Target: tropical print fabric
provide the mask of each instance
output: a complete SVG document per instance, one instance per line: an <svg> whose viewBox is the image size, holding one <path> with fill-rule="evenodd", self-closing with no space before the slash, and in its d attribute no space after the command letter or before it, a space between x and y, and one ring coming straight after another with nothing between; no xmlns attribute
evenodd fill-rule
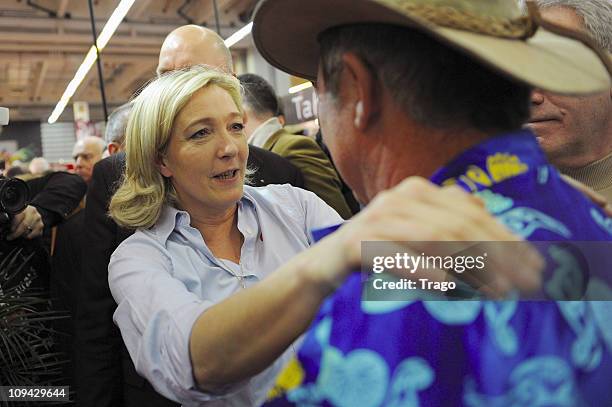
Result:
<svg viewBox="0 0 612 407"><path fill-rule="evenodd" d="M479 407L534 406L612 406L612 304L604 301L423 301L418 298L404 301L364 301L362 275L355 273L322 307L299 352L299 359L292 362L281 376L269 405L366 407L459 406ZM548 262L542 292L557 297L572 286L562 273L585 264L571 249L571 241L610 241L612 237L612 220L563 181L556 170L548 164L533 135L527 130L492 138L463 153L434 175L431 180L438 184L456 184L481 197L490 212L516 233L531 241L548 242L537 246ZM598 293L598 298L612 298L612 267L608 267L609 273L583 271L588 288ZM330 228L317 233L318 239L334 230Z"/></svg>

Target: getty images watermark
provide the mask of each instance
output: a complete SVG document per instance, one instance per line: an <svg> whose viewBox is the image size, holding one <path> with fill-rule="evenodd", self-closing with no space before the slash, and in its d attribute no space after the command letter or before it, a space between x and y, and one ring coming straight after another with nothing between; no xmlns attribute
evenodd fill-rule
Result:
<svg viewBox="0 0 612 407"><path fill-rule="evenodd" d="M524 266L529 247L536 249L544 260L544 267L541 271L541 287L534 292L526 293L511 292L509 297L514 299L572 301L583 300L612 301L612 242L551 241L547 242L411 242L407 244L399 242L362 242L362 279L364 291L363 299L368 301L455 300L480 300L491 296L496 290L500 269L511 272Z"/></svg>
<svg viewBox="0 0 612 407"><path fill-rule="evenodd" d="M415 276L419 270L423 274L429 273L432 277L412 278L398 278L390 281L380 277L373 277L372 285L375 290L413 290L417 289L426 290L435 290L443 292L456 289L458 284L454 281L439 281L443 277L447 277L441 271L452 271L459 274L466 272L481 271L485 269L486 265L487 253L485 252L478 256L464 255L441 255L433 256L423 254L415 255L404 252L388 256L374 256L372 260L372 272L376 274L392 271L401 275L407 273Z"/></svg>

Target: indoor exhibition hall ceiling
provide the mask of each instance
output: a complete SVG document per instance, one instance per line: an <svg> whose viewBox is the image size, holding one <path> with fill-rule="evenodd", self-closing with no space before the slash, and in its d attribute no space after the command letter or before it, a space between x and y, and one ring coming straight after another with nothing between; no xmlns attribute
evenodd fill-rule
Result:
<svg viewBox="0 0 612 407"><path fill-rule="evenodd" d="M93 42L89 6L89 0L0 0L0 106L10 107L12 121L38 120L46 122L53 109L80 65ZM131 95L155 74L159 49L165 36L176 27L190 23L203 25L216 30L215 7L218 12L219 25L222 37L226 38L247 23L250 19L256 0L135 0L134 4L102 53L101 59L107 102L109 109L127 101ZM91 120L102 120L101 100L97 69L95 64L77 90L71 101L86 101L90 104ZM92 0L98 35L120 0ZM59 121L72 121L72 109L67 107ZM242 51L240 43L231 51L238 54Z"/></svg>

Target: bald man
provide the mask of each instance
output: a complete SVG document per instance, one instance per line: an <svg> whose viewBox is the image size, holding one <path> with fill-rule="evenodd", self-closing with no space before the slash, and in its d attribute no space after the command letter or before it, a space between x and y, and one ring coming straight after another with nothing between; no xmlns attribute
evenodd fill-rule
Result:
<svg viewBox="0 0 612 407"><path fill-rule="evenodd" d="M118 227L107 215L108 204L116 186L122 176L126 156L121 152L104 159L94 167L85 210L85 230L83 260L77 296L76 339L76 397L78 406L121 407L164 407L176 405L156 393L149 383L138 375L112 319L116 306L108 288L107 271L110 256L118 245L134 231ZM198 64L208 65L233 75L231 54L220 37L209 29L193 25L178 27L168 35L161 48L157 73L162 74L167 71ZM273 183L288 183L303 188L303 178L298 169L282 157L252 146L249 150L248 167L258 169L254 175L252 185L260 186Z"/></svg>
<svg viewBox="0 0 612 407"><path fill-rule="evenodd" d="M160 52L157 70L157 74L160 75L166 72L198 64L205 64L225 72L233 74L234 73L231 53L225 45L224 40L215 32L209 29L195 25L186 25L178 28L173 31L167 36L162 45Z"/></svg>
<svg viewBox="0 0 612 407"><path fill-rule="evenodd" d="M73 157L76 163L76 172L88 185L92 176L93 167L97 162L101 160L105 147L105 143L101 138L93 136L87 136L77 141L74 146L73 151Z"/></svg>

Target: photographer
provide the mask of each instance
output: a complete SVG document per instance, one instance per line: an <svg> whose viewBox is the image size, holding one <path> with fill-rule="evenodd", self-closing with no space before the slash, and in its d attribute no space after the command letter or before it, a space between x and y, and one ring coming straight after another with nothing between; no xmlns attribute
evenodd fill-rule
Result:
<svg viewBox="0 0 612 407"><path fill-rule="evenodd" d="M36 179L25 181L0 176L0 318L3 322L0 327L0 355L9 355L0 366L0 382L4 385L30 385L45 386L65 383L61 367L66 364L66 355L59 352L54 332L56 322L67 317L53 306L49 296L51 275L50 270L49 245L41 237L49 236L51 228L66 219L79 205L86 191L86 184L79 176L63 172L55 172ZM7 109L0 108L0 126L8 123ZM17 347L11 343L20 343Z"/></svg>
<svg viewBox="0 0 612 407"><path fill-rule="evenodd" d="M21 212L13 216L11 220L10 233L6 236L6 240L11 241L18 238L33 239L43 235L44 230L48 230L68 217L79 204L86 191L86 185L79 176L63 172L55 172L26 182L29 188L29 205Z"/></svg>
<svg viewBox="0 0 612 407"><path fill-rule="evenodd" d="M79 176L63 172L55 172L26 182L27 188L21 181L0 176L0 255L7 247L14 246L7 242L20 238L30 240L40 237L43 233L67 218L78 206L86 191L86 185ZM0 106L0 126L9 125L9 109Z"/></svg>

